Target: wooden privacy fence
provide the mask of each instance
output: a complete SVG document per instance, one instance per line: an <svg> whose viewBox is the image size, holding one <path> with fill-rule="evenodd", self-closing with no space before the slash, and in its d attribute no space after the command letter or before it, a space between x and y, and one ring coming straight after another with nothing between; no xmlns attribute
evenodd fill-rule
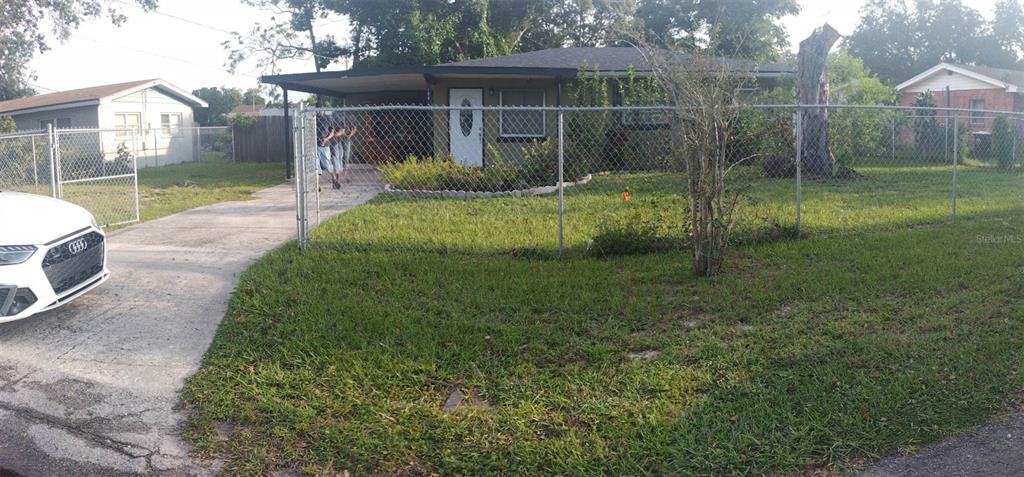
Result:
<svg viewBox="0 0 1024 477"><path fill-rule="evenodd" d="M235 160L239 162L284 162L287 152L286 135L286 125L284 116L262 116L253 118L251 123L233 125L235 145Z"/></svg>

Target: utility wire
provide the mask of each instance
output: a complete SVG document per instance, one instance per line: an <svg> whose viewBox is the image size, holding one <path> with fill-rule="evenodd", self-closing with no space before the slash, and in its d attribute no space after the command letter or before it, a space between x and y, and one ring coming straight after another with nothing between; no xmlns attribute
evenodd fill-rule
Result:
<svg viewBox="0 0 1024 477"><path fill-rule="evenodd" d="M92 42L100 45L118 48L138 53L166 59L204 68L213 69L230 74L245 76L257 79L260 77L243 73L231 73L226 71L222 68L204 64L197 63L192 61L176 57L166 55L148 50L138 49L115 43L102 42L98 40L80 35L76 33L72 37Z"/></svg>

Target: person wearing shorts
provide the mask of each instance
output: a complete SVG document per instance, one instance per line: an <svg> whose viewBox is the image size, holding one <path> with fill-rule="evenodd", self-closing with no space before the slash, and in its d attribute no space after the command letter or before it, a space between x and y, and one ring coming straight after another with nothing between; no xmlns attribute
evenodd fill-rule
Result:
<svg viewBox="0 0 1024 477"><path fill-rule="evenodd" d="M333 124L323 112L316 112L316 118L317 140L317 151L319 164L321 172L327 172L332 184L333 188L340 189L340 170L332 159L331 149L335 138L342 136L343 132L336 129Z"/></svg>

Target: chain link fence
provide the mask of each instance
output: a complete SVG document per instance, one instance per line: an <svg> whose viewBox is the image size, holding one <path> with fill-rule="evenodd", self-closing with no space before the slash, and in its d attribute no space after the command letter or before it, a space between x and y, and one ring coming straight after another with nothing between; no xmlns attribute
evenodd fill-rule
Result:
<svg viewBox="0 0 1024 477"><path fill-rule="evenodd" d="M55 197L80 205L92 213L101 226L110 226L139 221L137 162L143 139L129 131L96 129L66 129L0 136L0 190L25 192Z"/></svg>
<svg viewBox="0 0 1024 477"><path fill-rule="evenodd" d="M680 144L673 109L661 107L562 108L545 107L382 107L301 110L295 131L301 244L322 243L343 248L421 250L529 254L583 253L601 255L639 252L653 248L685 247L688 237L689 188L694 186L684 172L688 152ZM1020 140L1023 115L1012 113L925 108L784 105L743 107L729 131L728 149L722 152L728 164L726 197L735 199L732 241L745 243L808 235L846 234L952 222L963 216L979 217L1017 212L1024 203ZM366 187L378 187L375 200L315 229L319 211ZM812 112L828 115L828 148L806 139L809 130L802 126Z"/></svg>

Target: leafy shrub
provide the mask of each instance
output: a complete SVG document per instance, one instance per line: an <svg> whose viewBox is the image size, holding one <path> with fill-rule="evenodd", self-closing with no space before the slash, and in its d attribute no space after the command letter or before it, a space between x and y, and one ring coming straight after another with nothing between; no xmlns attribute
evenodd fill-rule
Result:
<svg viewBox="0 0 1024 477"><path fill-rule="evenodd" d="M995 159L1001 168L1008 169L1012 167L1015 161L1013 155L1014 132L1008 119L1004 116L998 116L993 120L992 129L992 152Z"/></svg>
<svg viewBox="0 0 1024 477"><path fill-rule="evenodd" d="M679 245L671 240L669 211L674 209L665 206L656 197L637 201L620 217L602 225L595 236L588 242L588 253L594 256L601 257L643 254L667 250ZM623 191L623 200L630 200L630 191Z"/></svg>
<svg viewBox="0 0 1024 477"><path fill-rule="evenodd" d="M517 190L540 186L548 186L557 184L557 162L554 156L554 149L549 141L534 141L523 147L521 159L506 159L493 147L489 148L486 166L482 168L472 167L457 163L453 157L440 158L408 156L405 161L389 163L381 166L379 170L384 181L397 189L414 190L451 190L493 192Z"/></svg>

